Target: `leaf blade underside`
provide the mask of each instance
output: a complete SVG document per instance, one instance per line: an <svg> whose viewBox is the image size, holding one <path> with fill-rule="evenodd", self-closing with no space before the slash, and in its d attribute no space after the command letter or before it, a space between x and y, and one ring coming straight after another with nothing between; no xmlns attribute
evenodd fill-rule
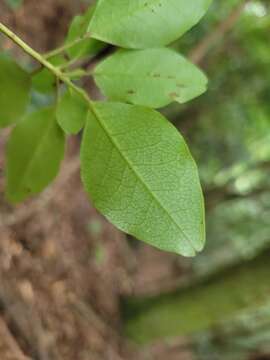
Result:
<svg viewBox="0 0 270 360"><path fill-rule="evenodd" d="M120 229L160 249L173 252L187 256L193 256L202 249L205 241L203 199L196 166L183 139L176 129L161 115L153 110L141 107L117 103L95 103L94 108L95 116L88 121L84 132L81 154L83 183L96 208Z"/></svg>

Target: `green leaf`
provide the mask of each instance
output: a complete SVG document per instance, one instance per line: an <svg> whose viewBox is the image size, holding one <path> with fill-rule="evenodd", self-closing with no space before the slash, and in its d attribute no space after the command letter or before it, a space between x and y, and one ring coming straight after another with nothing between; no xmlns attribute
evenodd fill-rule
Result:
<svg viewBox="0 0 270 360"><path fill-rule="evenodd" d="M96 67L94 74L95 80L97 84L108 98L118 101L129 102L134 104L157 108L165 106L174 101L184 103L202 94L206 90L207 82L207 78L197 67L173 50L166 48L155 48L157 49L136 50L121 50L108 58Z"/></svg>
<svg viewBox="0 0 270 360"><path fill-rule="evenodd" d="M23 0L6 0L6 2L10 8L14 10L18 8L22 5Z"/></svg>
<svg viewBox="0 0 270 360"><path fill-rule="evenodd" d="M62 131L58 125L55 118L55 110L51 108L40 110L25 117L16 127L13 131L8 143L7 154L7 196L10 201L15 202L19 202L32 195L41 192L55 177L59 170L60 163L64 155L65 141L65 137Z"/></svg>
<svg viewBox="0 0 270 360"><path fill-rule="evenodd" d="M89 26L89 30L93 38L126 48L140 48L156 47L166 45L176 40L198 22L206 12L212 0L194 0L190 1L184 0L122 0L120 4L118 0L99 0L94 14Z"/></svg>
<svg viewBox="0 0 270 360"><path fill-rule="evenodd" d="M120 229L158 248L188 256L192 256L203 247L205 239L204 224L204 212L203 199L196 165L183 138L174 127L161 115L153 110L142 107L117 103L95 103L93 107L94 113L89 120L85 128L81 152L82 170L82 178L86 189L97 209Z"/></svg>
<svg viewBox="0 0 270 360"><path fill-rule="evenodd" d="M31 79L30 75L26 72L13 61L7 57L0 56L0 128L7 126L18 121L25 111L29 102L30 97Z"/></svg>
<svg viewBox="0 0 270 360"><path fill-rule="evenodd" d="M75 16L71 23L65 44L67 45L72 43L77 40L81 40L73 46L66 51L71 59L75 58L79 58L88 55L94 55L101 49L105 46L105 44L95 39L90 38L90 33L87 39L88 25L92 18L95 7L90 7L86 13L82 15Z"/></svg>
<svg viewBox="0 0 270 360"><path fill-rule="evenodd" d="M66 92L60 100L57 106L56 115L58 123L65 133L70 134L77 134L83 127L85 123L89 107L85 99L81 95L74 91L69 87Z"/></svg>

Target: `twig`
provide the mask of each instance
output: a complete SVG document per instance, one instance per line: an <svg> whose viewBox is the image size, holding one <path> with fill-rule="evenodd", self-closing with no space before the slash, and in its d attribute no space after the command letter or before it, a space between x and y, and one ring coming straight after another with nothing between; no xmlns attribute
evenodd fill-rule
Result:
<svg viewBox="0 0 270 360"><path fill-rule="evenodd" d="M48 61L39 53L32 48L20 38L12 31L2 23L0 21L0 32L7 36L9 38L17 45L26 53L46 68L57 78L71 88L76 92L84 97L92 111L95 113L95 110L93 109L93 105L91 100L85 91L74 84L60 69L56 67Z"/></svg>
<svg viewBox="0 0 270 360"><path fill-rule="evenodd" d="M43 55L46 59L48 59L59 54L64 53L69 49L73 47L83 41L89 39L89 41L91 37L90 33L86 33L86 34L80 37L69 43L67 43Z"/></svg>
<svg viewBox="0 0 270 360"><path fill-rule="evenodd" d="M241 15L246 4L249 0L245 0L233 10L228 17L219 24L218 25L215 30L208 35L190 52L189 56L190 60L196 64L200 64L207 54L211 49L213 47L219 42L220 38L224 37L225 34L231 31Z"/></svg>

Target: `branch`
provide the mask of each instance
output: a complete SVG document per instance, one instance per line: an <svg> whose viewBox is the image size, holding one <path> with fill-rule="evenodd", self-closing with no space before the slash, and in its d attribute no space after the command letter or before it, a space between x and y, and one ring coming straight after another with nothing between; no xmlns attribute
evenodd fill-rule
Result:
<svg viewBox="0 0 270 360"><path fill-rule="evenodd" d="M219 24L215 30L208 35L190 52L189 56L190 60L196 64L201 63L204 58L211 49L211 48L215 46L225 34L231 31L241 15L246 4L248 0L245 0L233 10L228 17Z"/></svg>
<svg viewBox="0 0 270 360"><path fill-rule="evenodd" d="M63 72L46 60L44 56L43 56L32 48L27 44L8 28L0 22L0 31L9 38L16 44L26 53L46 68L57 78L71 88L76 92L83 96L83 98L87 101L93 112L94 112L92 102L84 90L76 86Z"/></svg>
<svg viewBox="0 0 270 360"><path fill-rule="evenodd" d="M247 310L251 308L265 305L269 299L270 285L269 279L270 275L269 258L269 252L265 252L255 259L240 264L212 276L195 284L171 293L165 294L152 298L131 298L125 301L123 313L125 333L133 340L140 343L148 343L158 339L162 339L189 335L197 332L206 330L217 325L221 322L232 318L241 311Z"/></svg>

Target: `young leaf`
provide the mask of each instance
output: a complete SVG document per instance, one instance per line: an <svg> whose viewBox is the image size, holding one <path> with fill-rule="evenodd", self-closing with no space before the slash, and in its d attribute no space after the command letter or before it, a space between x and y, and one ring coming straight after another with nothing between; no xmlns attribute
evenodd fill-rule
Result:
<svg viewBox="0 0 270 360"><path fill-rule="evenodd" d="M7 196L11 202L18 202L22 201L29 196L40 192L54 179L58 172L61 160L63 159L65 143L65 137L62 131L58 125L55 118L55 110L52 108L47 108L36 112L26 116L16 127L13 131L8 143L7 154Z"/></svg>
<svg viewBox="0 0 270 360"><path fill-rule="evenodd" d="M77 134L83 127L85 123L89 107L85 100L81 95L74 91L69 87L66 92L60 100L57 106L56 115L58 123L65 133L70 134Z"/></svg>
<svg viewBox="0 0 270 360"><path fill-rule="evenodd" d="M118 0L99 0L94 14L89 26L89 31L92 37L125 48L134 48L139 49L166 45L174 41L196 24L206 12L212 0L194 0L190 1L184 0L122 0L120 4Z"/></svg>
<svg viewBox="0 0 270 360"><path fill-rule="evenodd" d="M183 138L173 126L161 115L153 110L142 107L117 103L95 103L94 108L94 115L87 123L84 133L81 152L82 170L82 178L86 189L98 210L120 229L158 248L188 256L192 256L203 248L205 235L204 230L204 214L203 199L196 165Z"/></svg>
<svg viewBox="0 0 270 360"><path fill-rule="evenodd" d="M0 128L7 126L18 121L19 119L24 113L28 104L30 96L31 79L30 75L26 72L13 61L7 57L0 56Z"/></svg>
<svg viewBox="0 0 270 360"><path fill-rule="evenodd" d="M157 49L135 50L121 50L109 57L95 68L94 76L97 84L108 98L118 101L129 102L134 104L157 108L165 106L174 101L184 103L200 95L206 90L207 82L207 78L197 67L173 50L166 48L155 48Z"/></svg>
<svg viewBox="0 0 270 360"><path fill-rule="evenodd" d="M90 33L88 39L86 35L87 34L88 26L94 12L95 7L90 7L87 12L83 15L79 15L74 17L73 21L71 23L65 44L67 45L72 43L77 40L81 40L73 46L67 49L67 53L71 59L75 58L79 58L88 55L94 55L101 49L105 46L105 44L95 39L90 39Z"/></svg>

